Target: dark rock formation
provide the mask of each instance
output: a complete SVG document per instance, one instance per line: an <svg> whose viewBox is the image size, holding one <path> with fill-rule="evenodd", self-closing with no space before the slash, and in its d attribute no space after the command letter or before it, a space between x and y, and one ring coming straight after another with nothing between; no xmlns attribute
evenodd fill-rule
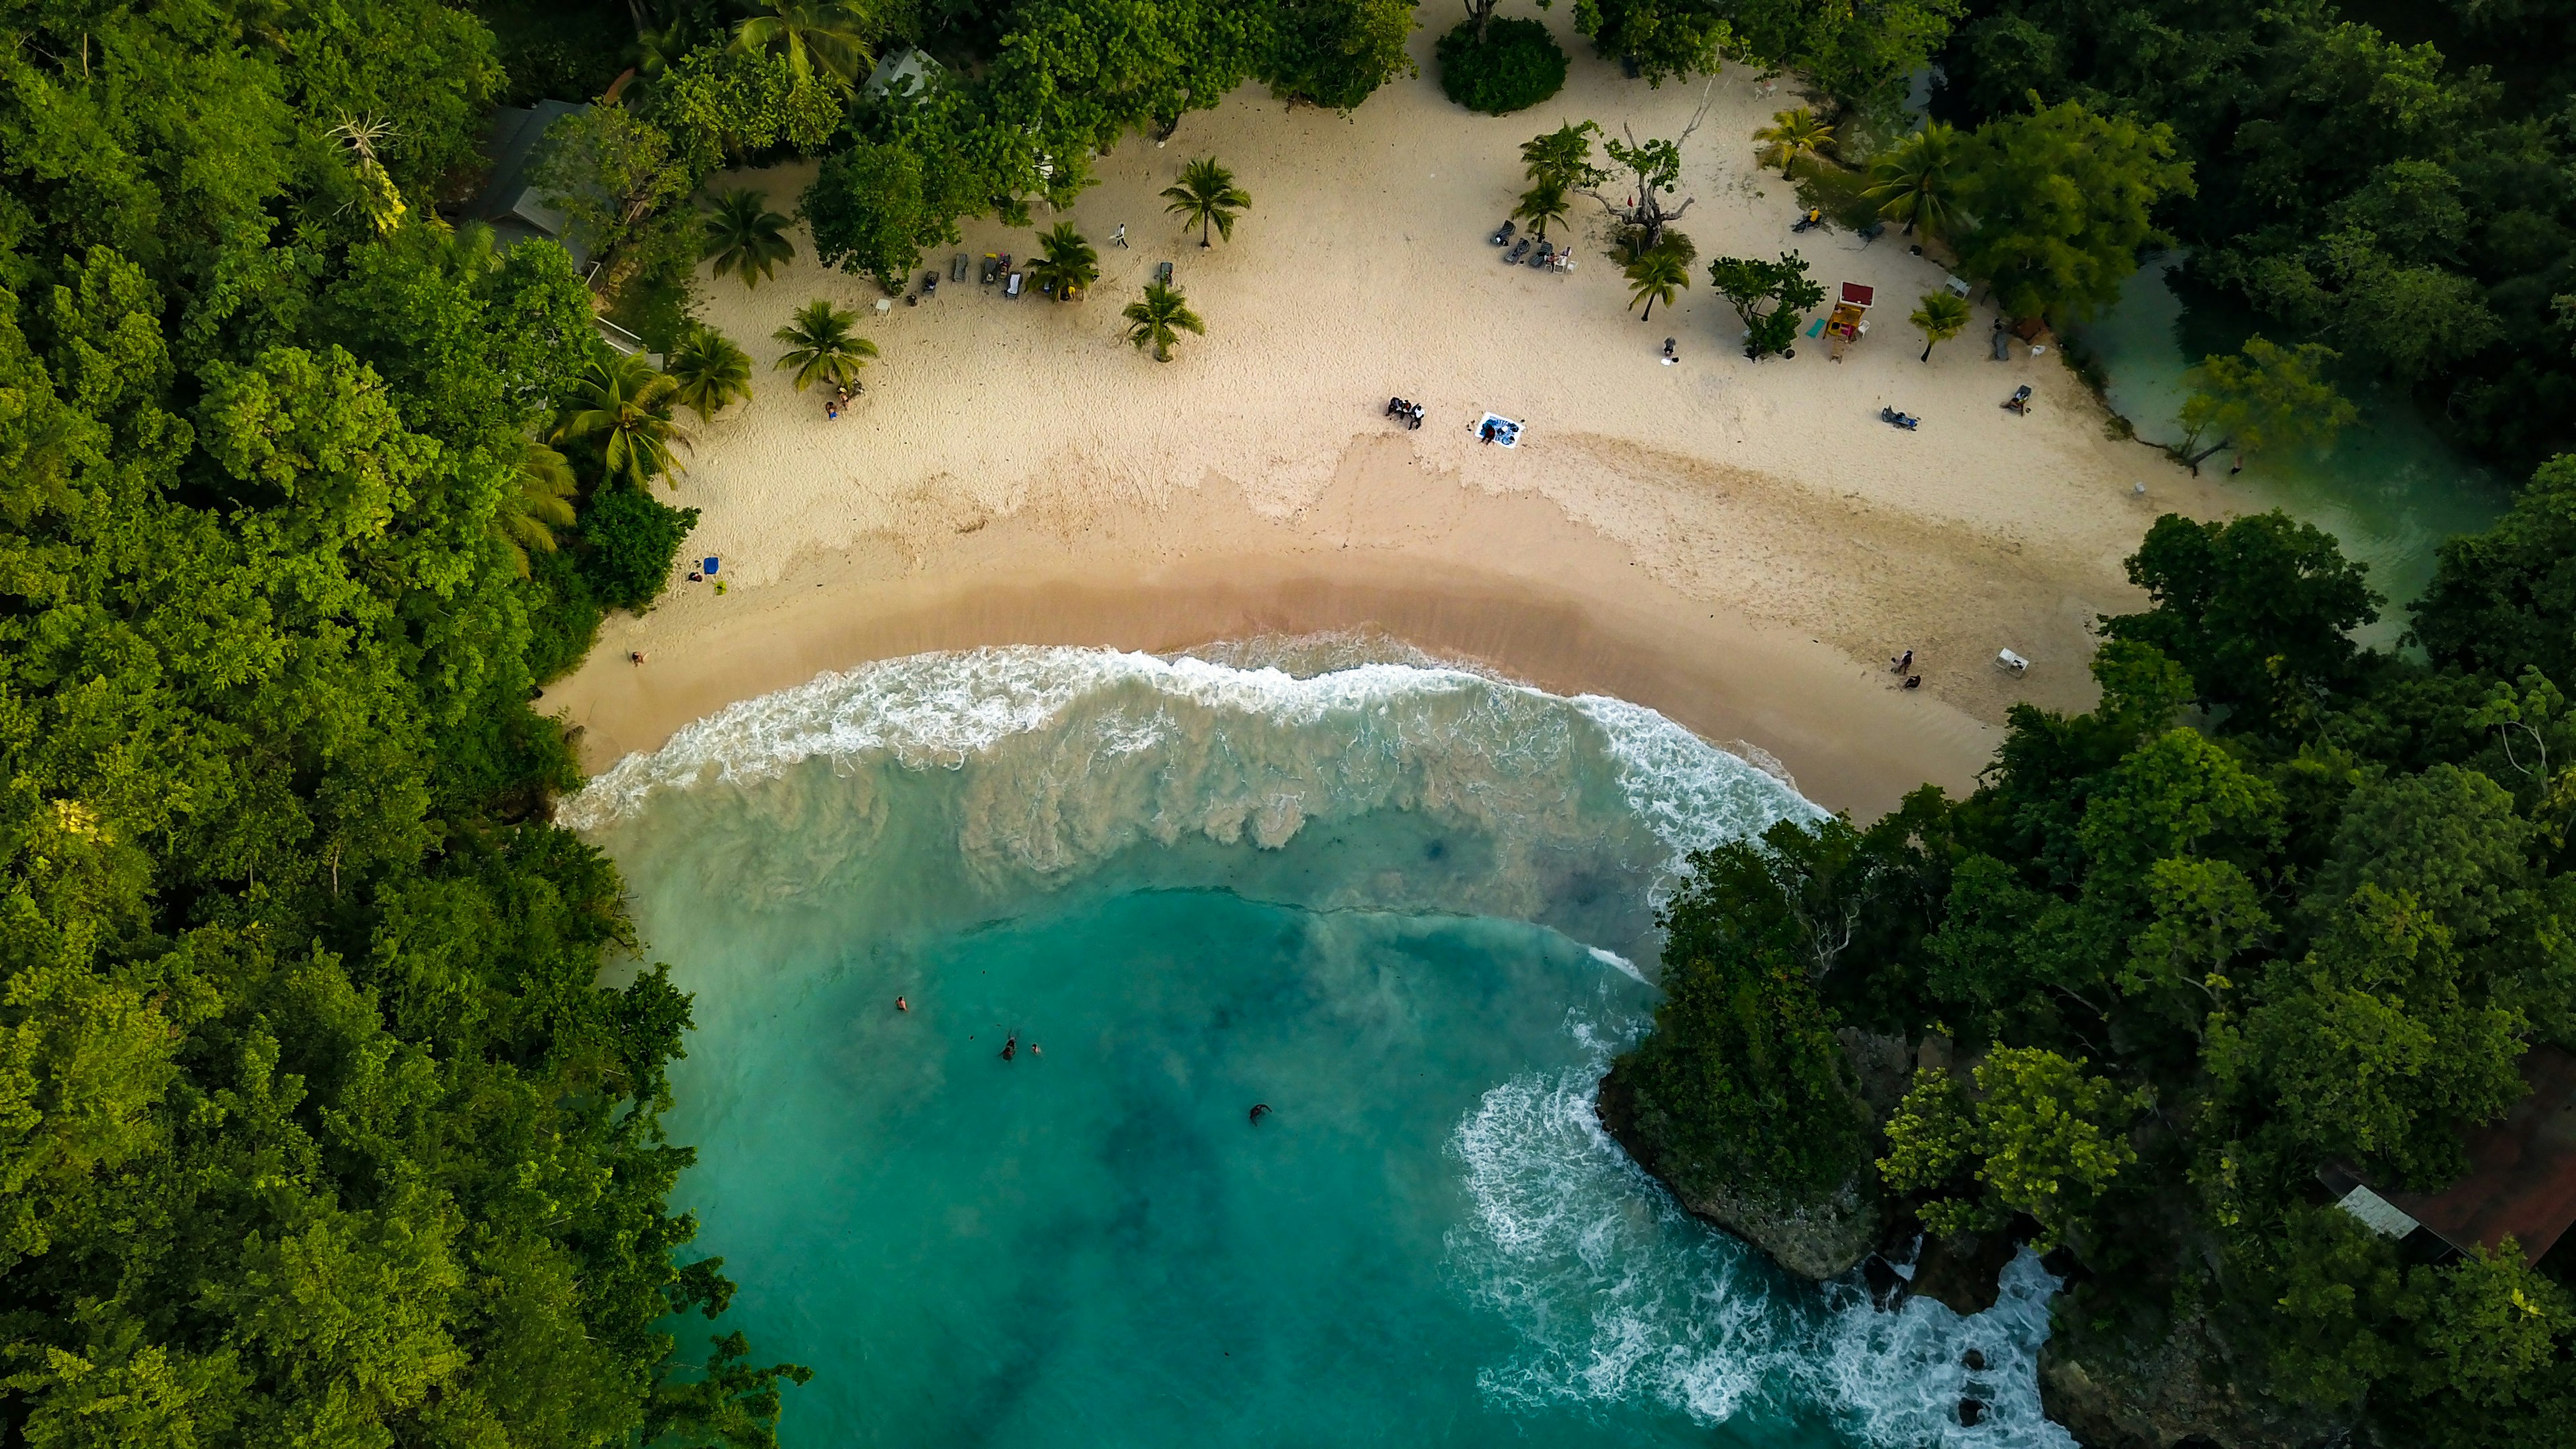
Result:
<svg viewBox="0 0 2576 1449"><path fill-rule="evenodd" d="M1673 1134L1660 1128L1656 1113L1641 1110L1633 1092L1615 1076L1604 1080L1595 1108L1606 1131L1647 1171L1663 1181L1687 1210L1762 1250L1788 1272L1819 1281L1839 1276L1859 1263L1880 1235L1881 1221L1874 1173L1868 1163L1819 1202L1788 1202L1740 1189L1710 1164L1676 1159L1661 1147Z"/></svg>
<svg viewBox="0 0 2576 1449"><path fill-rule="evenodd" d="M1917 1257L1910 1291L1937 1300L1964 1316L1986 1311L1999 1299L1999 1275L2018 1250L2008 1233L1992 1233L1927 1236Z"/></svg>
<svg viewBox="0 0 2576 1449"><path fill-rule="evenodd" d="M2089 1449L2166 1449L2188 1439L2227 1449L2319 1449L2350 1430L2348 1418L2294 1410L2241 1389L2221 1347L2197 1318L2182 1322L2163 1340L2145 1345L2116 1339L2090 1340L2072 1314L2061 1316L2060 1329L2041 1350L2038 1373L2044 1412Z"/></svg>

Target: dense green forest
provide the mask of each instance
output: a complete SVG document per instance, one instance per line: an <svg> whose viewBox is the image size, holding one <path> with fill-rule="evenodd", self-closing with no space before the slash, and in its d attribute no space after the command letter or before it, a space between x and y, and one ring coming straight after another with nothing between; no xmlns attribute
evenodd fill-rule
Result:
<svg viewBox="0 0 2576 1449"><path fill-rule="evenodd" d="M608 375L583 282L551 244L494 254L488 235L438 225L431 204L475 166L476 139L505 76L481 21L428 0L7 5L0 32L0 846L6 905L0 932L0 1441L38 1446L767 1444L787 1369L679 1317L721 1309L731 1289L663 1199L690 1156L657 1127L690 1007L658 968L603 989L603 955L634 945L611 864L543 816L576 773L560 727L530 709L534 684L578 658L608 597L642 602L618 563L638 522L660 547L641 579L658 590L675 542L663 504L609 482L592 433L554 424Z"/></svg>
<svg viewBox="0 0 2576 1449"><path fill-rule="evenodd" d="M2555 682L2576 669L2576 458L2544 466L2495 530L2446 545L2436 582L2410 615L2423 662L2356 648L2348 635L2379 603L2330 538L2275 513L2218 525L2162 518L2128 565L2154 606L2105 621L2098 708L2072 717L2022 705L1981 788L1955 802L1928 786L1876 825L1787 826L1703 856L1669 911L1668 994L1655 1030L1613 1073L1663 1113L1666 1148L1715 1164L1740 1187L1805 1201L1859 1177L1932 1233L2006 1235L2058 1250L2077 1275L2051 1346L2133 1403L2153 1404L2180 1379L2239 1386L2253 1407L2176 1427L2263 1443L2361 1428L2388 1445L2558 1445L2576 1408L2576 1251L2528 1267L2514 1245L2442 1266L2404 1261L2398 1246L2326 1202L2318 1170L2343 1164L2386 1186L2438 1189L2466 1169L2461 1135L2524 1095L2516 1062L2536 1042L2576 1048L2575 710ZM1955 1042L1954 1066L1918 1071L1873 1156L1837 1026Z"/></svg>
<svg viewBox="0 0 2576 1449"><path fill-rule="evenodd" d="M919 0L912 4L371 0L7 0L0 18L0 728L7 920L0 932L0 1437L37 1446L767 1444L792 1367L708 1328L731 1289L665 1196L690 1157L658 1128L690 1006L658 967L604 988L601 966L636 946L611 864L544 817L578 772L537 691L581 660L606 609L649 606L693 517L654 495L684 468L685 425L741 395L743 354L690 321L694 268L711 255L763 276L781 244L775 217L702 202L720 170L802 154L822 161L802 208L823 261L895 283L964 219L1077 193L1094 158L1245 85L1344 110L1410 69L1408 0ZM2087 1265L2062 1341L2138 1352L2187 1332L2267 1400L2429 1442L2544 1442L2575 1394L2564 1287L2510 1258L2411 1270L2302 1192L2325 1156L2424 1183L2457 1168L2456 1127L2500 1108L2526 1043L2576 1040L2576 973L2560 927L2576 718L2556 685L2576 674L2576 470L2553 462L2492 534L2454 544L2415 622L2429 665L2356 650L2346 634L2374 605L2325 539L2279 520L2157 526L2135 566L2156 607L2110 625L2100 710L2070 719L2024 710L1985 790L1712 856L1677 908L1672 1004L1628 1074L1752 1181L1791 1193L1868 1171L1925 1222L1975 1232L2015 1223ZM2570 10L2566 0L2347 11L2163 4L1577 0L1577 25L1651 84L1738 60L1810 76L1856 161L1877 150L1925 229L1955 213L1963 263L2032 310L2082 310L2159 234L2192 244L2196 274L2357 371L2415 388L2468 441L2526 466L2569 445L2576 415ZM479 182L478 134L495 103L610 97L549 136L538 172L600 262L442 222ZM1833 1022L1956 1037L1977 1068L1924 1080L1896 1117L1883 1170L1849 1116ZM1956 197L1889 118L1911 75L1937 55L1965 161ZM602 302L667 355L668 375L599 341ZM870 67L913 43L945 69L872 95ZM2087 165L2105 180L2084 217L2049 209Z"/></svg>
<svg viewBox="0 0 2576 1449"><path fill-rule="evenodd" d="M2221 351L2249 332L2333 348L2347 384L2412 390L2449 433L2518 476L2576 444L2576 4L2568 0L2429 0L2425 3L2235 5L2215 0L1913 0L1857 7L1789 0L1576 0L1576 19L1604 55L1628 61L1652 81L1712 72L1727 61L1794 70L1824 107L1838 161L1925 199L1936 234L1955 221L1958 241L2050 235L2003 213L2028 202L1976 194L2000 127L2076 112L2140 132L2181 170L2149 195L2154 226L2131 228L2128 254L2110 258L2108 285L1997 293L2006 309L2074 321L2106 302L2144 242L2185 247L2195 288L2243 317ZM1929 63L1937 67L1928 137L1901 108L1910 82ZM2070 225L2099 189L2089 183L2058 199ZM1887 213L1915 231L1914 198ZM1964 271L1980 280L1981 258L1961 244ZM2140 173L2093 163L2100 178Z"/></svg>

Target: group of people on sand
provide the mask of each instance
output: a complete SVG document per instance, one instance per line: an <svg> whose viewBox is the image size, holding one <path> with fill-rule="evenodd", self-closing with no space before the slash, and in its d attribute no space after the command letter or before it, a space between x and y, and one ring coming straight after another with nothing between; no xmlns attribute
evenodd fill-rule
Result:
<svg viewBox="0 0 2576 1449"><path fill-rule="evenodd" d="M1390 397L1385 410L1385 416L1401 418L1409 430L1418 430L1423 424L1425 413L1423 406L1398 397Z"/></svg>
<svg viewBox="0 0 2576 1449"><path fill-rule="evenodd" d="M853 385L858 391L864 392L864 384L854 384L850 386L835 386L835 396L826 400L826 408L827 420L837 420L843 410L849 406L852 398Z"/></svg>
<svg viewBox="0 0 2576 1449"><path fill-rule="evenodd" d="M1915 651L1909 647L1900 654L1891 658L1891 672L1903 675L1902 688L1909 690L1921 688L1922 676L1914 671Z"/></svg>

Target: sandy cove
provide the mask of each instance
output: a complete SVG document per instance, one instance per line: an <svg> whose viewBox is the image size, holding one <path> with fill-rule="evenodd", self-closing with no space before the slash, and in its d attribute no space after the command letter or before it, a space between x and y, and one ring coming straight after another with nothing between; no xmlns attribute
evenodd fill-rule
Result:
<svg viewBox="0 0 2576 1449"><path fill-rule="evenodd" d="M1031 230L965 226L964 242L924 259L942 275L938 297L878 314L880 290L815 265L800 228L798 261L756 290L710 280L705 316L754 355L755 396L702 430L678 488L665 496L703 511L689 556L720 555L729 593L683 583L644 618L615 618L589 663L545 697L583 730L582 758L594 770L738 699L800 683L822 671L919 650L1059 642L1164 651L1249 634L1382 629L1433 652L1557 690L1615 694L1656 708L1719 742L1741 739L1779 758L1813 799L1867 816L1927 779L1965 789L2014 699L2081 708L2091 697L2087 624L2136 605L2118 564L2157 512L2221 512L2218 497L2138 444L2110 440L2103 409L2054 354L1995 362L1990 311L1926 362L1907 322L1917 298L1942 284L1892 230L1872 244L1836 231L1792 235L1795 194L1777 175L1756 169L1747 137L1793 99L1736 68L1714 82L1657 88L1623 79L1550 18L1575 59L1567 89L1555 100L1509 118L1465 113L1438 92L1425 30L1421 78L1397 81L1347 118L1244 91L1158 145L1132 137L1101 161L1069 217L1102 249L1103 277L1085 300L1003 299L998 288L948 282L949 251L1026 255ZM1597 204L1578 212L1571 275L1504 266L1486 239L1524 183L1517 146L1561 121L1594 119L1611 134L1676 136L1705 100L1708 114L1686 147L1681 226L1699 245L1695 285L1640 322ZM1826 288L1854 280L1878 288L1871 333L1837 363L1813 341L1793 358L1747 363L1736 317L1706 285L1705 259L1799 250ZM882 349L863 396L838 422L766 366L782 349L769 335L814 295L863 309L862 331ZM1231 242L1203 250L1168 219L1156 194L1195 156L1215 154L1255 198ZM1126 344L1119 314L1159 261L1209 329L1160 366ZM789 211L811 166L727 178ZM1517 449L1481 445L1472 432L1489 409L1526 425ZM1884 659L1907 646L1927 687L1901 692ZM1389 395L1429 410L1409 432L1382 417ZM1877 420L1889 404L1925 420L1904 433ZM2028 417L1998 406L2018 385L2036 389ZM2012 677L1991 662L2010 647L2033 662Z"/></svg>

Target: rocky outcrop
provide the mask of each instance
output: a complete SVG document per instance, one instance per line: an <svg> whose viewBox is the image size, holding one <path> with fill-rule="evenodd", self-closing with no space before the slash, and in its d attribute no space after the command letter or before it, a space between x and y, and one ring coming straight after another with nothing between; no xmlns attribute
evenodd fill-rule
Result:
<svg viewBox="0 0 2576 1449"><path fill-rule="evenodd" d="M2043 1347L2037 1368L2044 1411L2090 1449L2167 1449L2186 1440L2227 1449L2314 1449L2340 1440L2351 1430L2349 1419L2297 1411L2240 1389L2221 1349L2198 1318L2183 1321L2164 1340L2145 1346L2122 1340L2087 1341L2080 1331L2065 1331L2074 1315L2061 1315L2061 1330Z"/></svg>
<svg viewBox="0 0 2576 1449"><path fill-rule="evenodd" d="M2000 1296L2000 1274L2018 1252L2019 1246L2007 1232L1927 1235L1915 1260L1909 1292L1941 1302L1964 1317L1992 1308Z"/></svg>
<svg viewBox="0 0 2576 1449"><path fill-rule="evenodd" d="M1789 1272L1818 1281L1839 1276L1860 1262L1879 1238L1882 1223L1874 1177L1866 1166L1820 1201L1792 1203L1741 1191L1711 1164L1681 1159L1661 1146L1674 1135L1659 1124L1661 1114L1642 1108L1624 1082L1614 1075L1603 1082L1595 1107L1604 1128L1643 1168L1663 1181L1687 1210L1760 1249Z"/></svg>

